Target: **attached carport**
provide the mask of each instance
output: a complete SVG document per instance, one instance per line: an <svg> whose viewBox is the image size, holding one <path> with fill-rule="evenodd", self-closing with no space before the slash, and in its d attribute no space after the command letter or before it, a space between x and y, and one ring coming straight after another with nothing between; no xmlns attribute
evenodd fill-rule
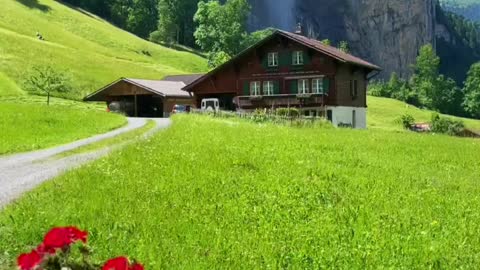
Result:
<svg viewBox="0 0 480 270"><path fill-rule="evenodd" d="M105 101L110 108L114 106L120 111L129 116L142 117L168 117L176 104L195 106L195 102L194 97L188 92L181 90L186 85L182 82L156 80L147 80L127 78L122 78L114 82L85 97L83 101Z"/></svg>

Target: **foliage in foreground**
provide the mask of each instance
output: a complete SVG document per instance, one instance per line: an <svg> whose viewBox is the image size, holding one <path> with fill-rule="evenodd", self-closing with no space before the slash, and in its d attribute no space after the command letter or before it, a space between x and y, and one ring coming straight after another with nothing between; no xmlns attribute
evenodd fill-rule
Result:
<svg viewBox="0 0 480 270"><path fill-rule="evenodd" d="M480 262L480 204L479 195L480 144L478 140L394 132L312 128L299 129L282 126L250 124L233 119L218 119L199 116L177 115L172 127L146 142L131 146L97 162L68 173L30 193L0 213L0 251L0 263L14 261L12 255L21 252L27 244L37 244L39 234L57 224L76 224L91 231L90 245L95 246L94 261L116 254L128 254L146 263L146 269L256 269L260 268L325 269L428 269L432 268L459 269L476 269Z"/></svg>
<svg viewBox="0 0 480 270"><path fill-rule="evenodd" d="M15 104L8 102L0 102L0 154L19 152L39 149L70 142L97 134L103 133L118 127L126 123L125 118L119 115L100 111L92 109L86 109L72 108L67 106L55 105L50 106L35 104Z"/></svg>

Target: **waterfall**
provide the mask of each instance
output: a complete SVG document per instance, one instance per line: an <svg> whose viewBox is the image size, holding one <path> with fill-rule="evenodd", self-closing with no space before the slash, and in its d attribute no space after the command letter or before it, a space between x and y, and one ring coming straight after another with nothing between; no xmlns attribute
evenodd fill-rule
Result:
<svg viewBox="0 0 480 270"><path fill-rule="evenodd" d="M284 30L289 31L293 31L296 24L295 8L296 0L263 0L265 5L266 10L265 11L268 15L268 21L270 26Z"/></svg>

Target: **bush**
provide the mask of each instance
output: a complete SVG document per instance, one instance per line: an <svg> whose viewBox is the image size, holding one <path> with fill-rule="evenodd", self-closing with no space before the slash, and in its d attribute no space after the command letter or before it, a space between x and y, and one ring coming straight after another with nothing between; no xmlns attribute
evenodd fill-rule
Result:
<svg viewBox="0 0 480 270"><path fill-rule="evenodd" d="M409 114L405 114L400 117L399 121L402 125L404 129L411 129L414 124L415 124L415 120L413 116Z"/></svg>
<svg viewBox="0 0 480 270"><path fill-rule="evenodd" d="M297 118L300 116L300 112L298 109L294 108L279 108L275 110L276 115L284 117L290 117Z"/></svg>
<svg viewBox="0 0 480 270"><path fill-rule="evenodd" d="M432 115L431 127L431 131L434 132L443 134L447 134L453 136L458 136L462 134L465 128L465 126L463 122L459 120L454 120L449 118L443 117L442 117L437 113L436 113Z"/></svg>

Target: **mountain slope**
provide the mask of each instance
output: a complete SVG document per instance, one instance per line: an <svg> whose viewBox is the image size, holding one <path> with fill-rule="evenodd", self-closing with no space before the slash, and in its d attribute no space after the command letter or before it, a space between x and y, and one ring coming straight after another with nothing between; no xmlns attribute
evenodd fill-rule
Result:
<svg viewBox="0 0 480 270"><path fill-rule="evenodd" d="M173 50L148 42L120 29L97 17L82 10L72 8L51 0L9 0L2 3L2 11L0 15L0 73L3 73L20 87L32 66L43 66L48 65L71 75L75 89L71 97L78 98L120 77L133 77L153 79L159 79L168 74L174 74L206 71L207 65L204 59L191 53ZM0 79L0 95L19 92L6 89L1 82L6 80ZM38 30L46 40L38 40L35 34Z"/></svg>
<svg viewBox="0 0 480 270"><path fill-rule="evenodd" d="M447 10L448 10L463 16L469 19L477 21L480 21L480 0L440 0L441 5Z"/></svg>

